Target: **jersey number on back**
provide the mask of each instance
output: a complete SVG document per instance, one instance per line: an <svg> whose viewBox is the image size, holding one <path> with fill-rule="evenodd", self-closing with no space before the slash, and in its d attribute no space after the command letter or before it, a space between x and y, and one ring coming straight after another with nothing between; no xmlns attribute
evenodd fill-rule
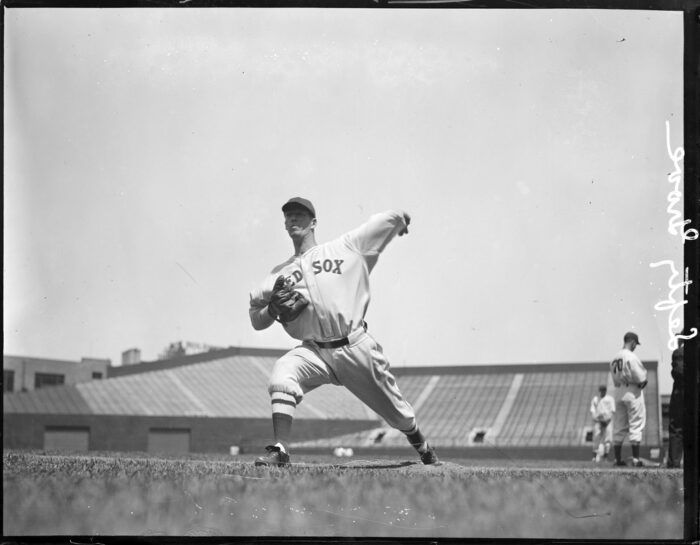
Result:
<svg viewBox="0 0 700 545"><path fill-rule="evenodd" d="M623 360L619 358L612 361L611 366L612 371L614 374L618 374L622 372L623 368Z"/></svg>

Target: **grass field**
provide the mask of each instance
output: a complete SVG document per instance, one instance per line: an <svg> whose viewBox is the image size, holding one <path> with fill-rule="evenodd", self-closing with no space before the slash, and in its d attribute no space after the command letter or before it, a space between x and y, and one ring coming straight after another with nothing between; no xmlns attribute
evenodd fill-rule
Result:
<svg viewBox="0 0 700 545"><path fill-rule="evenodd" d="M375 458L368 460L298 455L292 468L254 468L251 456L194 456L153 458L142 454L97 453L91 456L5 451L3 455L3 536L53 535L292 536L528 538L571 539L681 539L683 535L683 482L681 470L597 467L588 462L562 462L472 461L448 460L439 466L423 466L412 458Z"/></svg>

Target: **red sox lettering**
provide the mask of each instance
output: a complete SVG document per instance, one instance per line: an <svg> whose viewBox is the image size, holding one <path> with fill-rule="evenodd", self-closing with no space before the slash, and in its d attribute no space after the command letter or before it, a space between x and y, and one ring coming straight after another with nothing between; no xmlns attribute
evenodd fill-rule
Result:
<svg viewBox="0 0 700 545"><path fill-rule="evenodd" d="M342 271L341 267L344 262L344 259L325 259L323 260L316 260L311 263L313 272L317 275L323 272L342 275ZM303 279L303 275L301 271L297 269L284 277L288 286L292 286L298 284Z"/></svg>
<svg viewBox="0 0 700 545"><path fill-rule="evenodd" d="M317 260L312 262L312 267L316 275L322 272L331 272L335 274L342 274L341 270L341 266L344 260L340 259L324 259L323 262Z"/></svg>

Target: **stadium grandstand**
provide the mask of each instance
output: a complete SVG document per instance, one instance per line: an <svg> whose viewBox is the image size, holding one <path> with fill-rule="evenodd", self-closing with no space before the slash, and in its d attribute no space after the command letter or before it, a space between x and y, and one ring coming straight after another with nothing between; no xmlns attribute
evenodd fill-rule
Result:
<svg viewBox="0 0 700 545"><path fill-rule="evenodd" d="M54 386L23 392L4 393L4 447L52 450L226 453L231 452L258 452L271 440L270 405L266 384L272 366L285 350L232 347L174 358L108 368L107 379ZM496 452L522 457L589 459L592 428L588 405L599 384L609 383L608 363L490 365L392 368L401 389L415 408L422 427L442 454L464 457L496 456ZM353 448L354 452L412 452L403 434L390 428L343 387L328 385L309 392L296 411L293 449L297 452L329 452L338 447ZM650 375L646 393L648 421L642 444L643 456L653 459L661 457L661 421L656 362L644 361Z"/></svg>
<svg viewBox="0 0 700 545"><path fill-rule="evenodd" d="M526 364L516 365L394 368L399 385L419 415L421 426L439 449L457 456L483 456L487 450L528 457L588 457L593 431L589 410L591 399L600 384L605 384L612 390L607 363L577 363L571 364ZM296 443L296 449L338 445L372 449L401 446L406 442L402 434L386 426L379 426L372 430L359 432L352 435ZM647 423L642 443L646 457L657 458L661 455L660 411L656 362L645 361L645 365L649 371L649 384L646 390Z"/></svg>

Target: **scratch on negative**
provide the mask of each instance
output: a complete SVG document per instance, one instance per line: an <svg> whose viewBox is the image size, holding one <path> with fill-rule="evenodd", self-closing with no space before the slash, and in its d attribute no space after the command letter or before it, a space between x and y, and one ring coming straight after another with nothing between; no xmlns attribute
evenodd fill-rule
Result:
<svg viewBox="0 0 700 545"><path fill-rule="evenodd" d="M175 262L178 267L196 284L198 285L198 284L195 279L179 262Z"/></svg>

